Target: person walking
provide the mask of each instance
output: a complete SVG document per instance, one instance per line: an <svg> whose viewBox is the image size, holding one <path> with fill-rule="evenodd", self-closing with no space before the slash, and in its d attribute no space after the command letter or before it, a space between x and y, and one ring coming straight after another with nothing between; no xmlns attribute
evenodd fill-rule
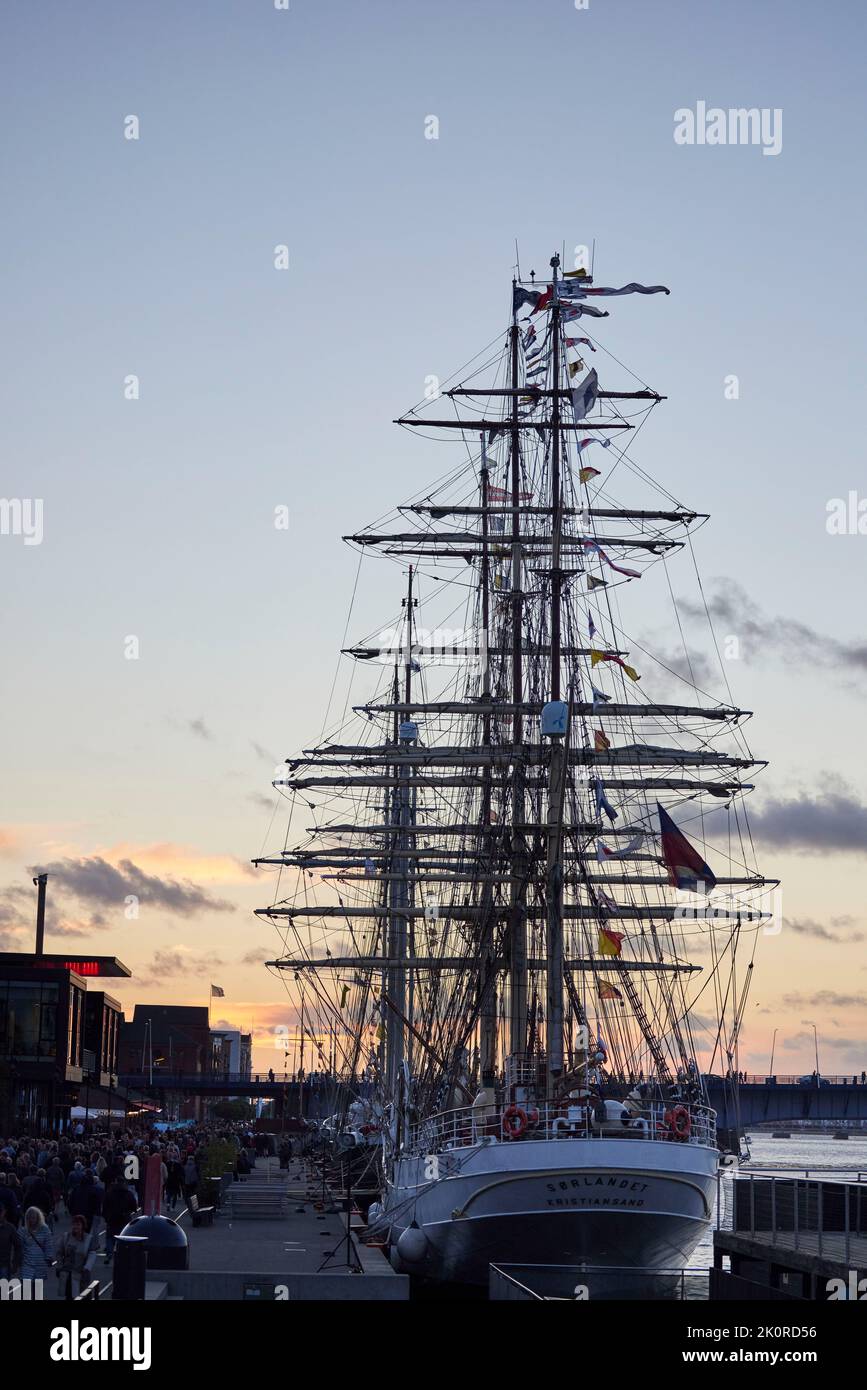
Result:
<svg viewBox="0 0 867 1390"><path fill-rule="evenodd" d="M169 1212L173 1212L181 1195L184 1184L184 1167L177 1158L169 1158L166 1165L167 1171L165 1186L166 1207Z"/></svg>
<svg viewBox="0 0 867 1390"><path fill-rule="evenodd" d="M30 1207L35 1206L39 1208L48 1222L52 1222L54 1200L51 1189L47 1181L44 1169L39 1168L36 1173L29 1177L23 1188L23 1195L25 1206Z"/></svg>
<svg viewBox="0 0 867 1390"><path fill-rule="evenodd" d="M21 1237L17 1229L17 1212L15 1225L8 1218L8 1213L5 1204L0 1201L0 1278L10 1279L16 1272L21 1260L22 1244Z"/></svg>
<svg viewBox="0 0 867 1390"><path fill-rule="evenodd" d="M116 1239L138 1208L138 1200L133 1190L128 1185L121 1175L110 1185L103 1202L103 1216L105 1221L106 1231L105 1263L109 1263L113 1254Z"/></svg>
<svg viewBox="0 0 867 1390"><path fill-rule="evenodd" d="M52 1235L41 1210L33 1205L25 1212L24 1225L21 1237L22 1245L20 1274L22 1279L44 1280L54 1262L55 1254Z"/></svg>
<svg viewBox="0 0 867 1390"><path fill-rule="evenodd" d="M194 1157L191 1154L187 1159L183 1169L183 1179L185 1200L189 1206L191 1196L197 1194L199 1182L199 1171L198 1166Z"/></svg>
<svg viewBox="0 0 867 1390"><path fill-rule="evenodd" d="M64 1299L71 1302L87 1284L96 1259L96 1237L87 1231L83 1215L75 1215L72 1220L71 1229L64 1234L59 1243L58 1252L57 1274L64 1291Z"/></svg>
<svg viewBox="0 0 867 1390"><path fill-rule="evenodd" d="M55 1216L58 1212L58 1206L61 1201L65 1201L66 1178L63 1168L55 1155L46 1170L46 1180L51 1191Z"/></svg>
<svg viewBox="0 0 867 1390"><path fill-rule="evenodd" d="M92 1230L94 1218L100 1214L102 1205L102 1185L97 1189L92 1172L86 1170L80 1182L70 1194L68 1204L70 1216L83 1216L88 1233Z"/></svg>

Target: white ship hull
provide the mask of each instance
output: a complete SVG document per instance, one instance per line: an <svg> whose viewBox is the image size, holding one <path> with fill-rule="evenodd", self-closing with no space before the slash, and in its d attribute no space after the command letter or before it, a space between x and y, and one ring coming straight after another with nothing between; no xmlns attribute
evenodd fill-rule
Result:
<svg viewBox="0 0 867 1390"><path fill-rule="evenodd" d="M390 1226L393 1251L403 1230L415 1220L426 1238L423 1257L410 1263L397 1257L401 1269L447 1282L487 1284L490 1264L539 1264L644 1267L683 1267L712 1217L718 1162L718 1149L702 1144L580 1137L521 1143L500 1143L467 1146L437 1154L439 1179L431 1179L430 1157L399 1158L380 1219Z"/></svg>

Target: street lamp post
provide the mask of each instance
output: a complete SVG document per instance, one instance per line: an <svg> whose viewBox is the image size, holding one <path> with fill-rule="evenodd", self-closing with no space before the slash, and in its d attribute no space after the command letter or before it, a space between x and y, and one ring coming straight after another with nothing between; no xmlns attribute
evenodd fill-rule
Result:
<svg viewBox="0 0 867 1390"><path fill-rule="evenodd" d="M815 1071L817 1086L820 1074L819 1064L818 1043L817 1028L815 1022L808 1020L803 1021L813 1028L814 1034L815 1058Z"/></svg>
<svg viewBox="0 0 867 1390"><path fill-rule="evenodd" d="M773 1077L773 1069L776 1037L778 1032L778 1028L774 1028L773 1035L768 1077Z"/></svg>

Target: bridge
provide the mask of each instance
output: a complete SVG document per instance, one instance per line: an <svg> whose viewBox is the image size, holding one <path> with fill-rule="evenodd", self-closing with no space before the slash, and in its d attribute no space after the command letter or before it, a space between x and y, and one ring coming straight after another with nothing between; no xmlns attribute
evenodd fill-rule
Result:
<svg viewBox="0 0 867 1390"><path fill-rule="evenodd" d="M140 1073L125 1073L118 1077L119 1084L128 1090L162 1102L169 1096L199 1097L215 1099L222 1097L274 1100L277 1117L287 1115L320 1117L320 1102L333 1110L334 1083L315 1074L300 1083L292 1073L188 1073L173 1072L155 1067L151 1071Z"/></svg>
<svg viewBox="0 0 867 1390"><path fill-rule="evenodd" d="M748 1075L740 1083L714 1076L706 1077L710 1105L717 1111L718 1128L748 1128L765 1122L780 1123L809 1120L815 1123L867 1119L867 1086L858 1075L806 1077L788 1076L763 1077Z"/></svg>
<svg viewBox="0 0 867 1390"><path fill-rule="evenodd" d="M854 1075L809 1077L787 1076L764 1077L748 1075L738 1083L720 1076L706 1076L709 1102L716 1111L719 1129L801 1121L829 1122L867 1119L867 1082ZM335 1103L335 1088L346 1083L312 1073L300 1084L293 1073L171 1073L154 1067L153 1072L120 1075L120 1084L128 1089L155 1098L178 1094L215 1098L222 1096L273 1099L277 1116L294 1115L317 1117L331 1113Z"/></svg>

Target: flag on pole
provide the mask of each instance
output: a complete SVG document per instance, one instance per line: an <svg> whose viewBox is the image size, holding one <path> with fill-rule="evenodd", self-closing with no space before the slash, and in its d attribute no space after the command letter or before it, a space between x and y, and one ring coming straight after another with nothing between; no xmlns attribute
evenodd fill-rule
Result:
<svg viewBox="0 0 867 1390"><path fill-rule="evenodd" d="M624 934L613 931L605 927L599 927L598 944L599 955L617 957L621 955L622 945Z"/></svg>
<svg viewBox="0 0 867 1390"><path fill-rule="evenodd" d="M574 378L578 373L578 372L583 370L585 366L583 359L580 358L568 364L568 371L570 378Z"/></svg>
<svg viewBox="0 0 867 1390"><path fill-rule="evenodd" d="M595 668L595 666L601 662L612 662L622 668L632 681L636 681L640 680L640 676L634 668L623 661L623 659L614 653L603 652L595 649L591 649L591 668Z"/></svg>
<svg viewBox="0 0 867 1390"><path fill-rule="evenodd" d="M611 748L610 741L602 730L593 730L594 742L594 752L604 752Z"/></svg>
<svg viewBox="0 0 867 1390"><path fill-rule="evenodd" d="M679 829L668 813L657 803L660 825L663 860L668 870L669 881L671 885L685 891L710 893L716 885L715 876L696 849Z"/></svg>
<svg viewBox="0 0 867 1390"><path fill-rule="evenodd" d="M516 285L513 291L513 312L517 312L523 305L531 305L535 309L538 305L539 301L542 297L542 290L529 290Z"/></svg>
<svg viewBox="0 0 867 1390"><path fill-rule="evenodd" d="M591 684L592 700L594 712L597 704L603 704L611 702L611 697L598 689Z"/></svg>
<svg viewBox="0 0 867 1390"><path fill-rule="evenodd" d="M569 322L586 315L597 318L605 317L609 316L609 311L603 311L593 306L585 304L581 304L571 305L565 306L561 309L561 322Z"/></svg>
<svg viewBox="0 0 867 1390"><path fill-rule="evenodd" d="M608 800L606 796L602 779L597 778L594 785L596 812L598 817L604 811L611 822L615 821L618 817L618 813Z"/></svg>
<svg viewBox="0 0 867 1390"><path fill-rule="evenodd" d="M596 370L591 370L578 387L572 388L571 393L572 404L576 422L588 415L595 405L598 389L598 380Z"/></svg>
<svg viewBox="0 0 867 1390"><path fill-rule="evenodd" d="M629 578L642 578L641 573L618 565L614 564L596 541L588 539L582 542L584 548L598 555L602 561L608 565L611 569Z"/></svg>
<svg viewBox="0 0 867 1390"><path fill-rule="evenodd" d="M613 859L621 859L632 855L641 848L644 836L642 831L635 835L622 850L615 850L608 847L601 841L597 841L596 853L597 861L603 863Z"/></svg>
<svg viewBox="0 0 867 1390"><path fill-rule="evenodd" d="M602 447L606 448L610 447L611 439L601 439L597 437L586 437L577 442L576 447L578 452L582 452L587 446L593 443L599 443Z"/></svg>
<svg viewBox="0 0 867 1390"><path fill-rule="evenodd" d="M600 470L588 466L586 467L582 467L579 471L579 482L582 484L586 484L593 477L600 476Z"/></svg>
<svg viewBox="0 0 867 1390"><path fill-rule="evenodd" d="M597 630L593 621L592 614L588 612L588 625L589 637L591 641L595 635Z"/></svg>
<svg viewBox="0 0 867 1390"><path fill-rule="evenodd" d="M211 997L217 998L221 998L225 997L225 993L224 989L211 983L210 989Z"/></svg>
<svg viewBox="0 0 867 1390"><path fill-rule="evenodd" d="M607 287L594 287L578 285L568 287L569 298L582 298L589 295L596 296L620 296L637 293L642 294L655 294L659 293L670 294L670 290L663 285L645 286L636 282L631 282L621 288Z"/></svg>
<svg viewBox="0 0 867 1390"><path fill-rule="evenodd" d="M565 337L564 341L567 347L572 347L581 345L587 347L591 351L595 352L596 348L590 338L582 337L575 338Z"/></svg>
<svg viewBox="0 0 867 1390"><path fill-rule="evenodd" d="M622 1001L623 996L619 990L611 982L603 980L597 980L597 990L600 998L604 1000L611 1000Z"/></svg>
<svg viewBox="0 0 867 1390"><path fill-rule="evenodd" d="M598 578L588 574L586 577L588 590L592 590L603 587L607 587L607 581Z"/></svg>
<svg viewBox="0 0 867 1390"><path fill-rule="evenodd" d="M562 278L566 279L581 278L588 278L588 271L583 267L563 272Z"/></svg>
<svg viewBox="0 0 867 1390"><path fill-rule="evenodd" d="M489 500L499 502L511 502L512 495L510 490L494 486L490 486L488 492ZM521 491L518 495L520 501L532 501L534 495L532 491Z"/></svg>

